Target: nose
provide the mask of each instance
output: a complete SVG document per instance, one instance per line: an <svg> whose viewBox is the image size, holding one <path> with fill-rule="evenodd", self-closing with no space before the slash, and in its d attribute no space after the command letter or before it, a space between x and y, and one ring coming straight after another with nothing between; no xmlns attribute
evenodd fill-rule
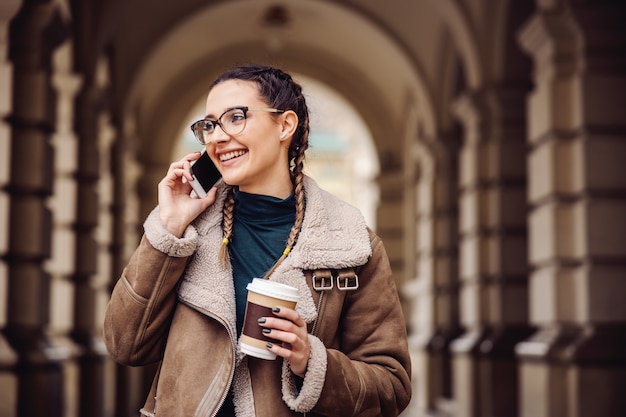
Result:
<svg viewBox="0 0 626 417"><path fill-rule="evenodd" d="M217 143L224 142L230 139L230 136L225 132L220 124L216 124L216 125L212 133L208 137L206 141L205 142L206 146L212 143Z"/></svg>
<svg viewBox="0 0 626 417"><path fill-rule="evenodd" d="M231 138L230 137L224 130L221 124L217 124L210 140L210 142L213 142L218 143L227 141Z"/></svg>

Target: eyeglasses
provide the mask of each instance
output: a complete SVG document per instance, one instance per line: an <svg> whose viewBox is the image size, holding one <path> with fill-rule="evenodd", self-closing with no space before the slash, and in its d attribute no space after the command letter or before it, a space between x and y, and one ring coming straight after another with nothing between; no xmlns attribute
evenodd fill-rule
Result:
<svg viewBox="0 0 626 417"><path fill-rule="evenodd" d="M220 126L223 132L232 136L239 134L245 129L248 111L258 111L276 113L283 113L285 110L270 108L251 108L243 106L241 107L231 108L226 111L216 120L203 119L196 122L191 125L191 129L198 141L203 145L210 143L217 126Z"/></svg>

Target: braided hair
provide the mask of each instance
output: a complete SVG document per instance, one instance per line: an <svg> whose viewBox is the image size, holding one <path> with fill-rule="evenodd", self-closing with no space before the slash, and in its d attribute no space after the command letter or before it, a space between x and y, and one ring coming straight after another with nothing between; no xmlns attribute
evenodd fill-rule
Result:
<svg viewBox="0 0 626 417"><path fill-rule="evenodd" d="M224 81L231 80L253 81L257 83L261 98L265 100L269 107L294 111L298 117L298 123L288 150L288 158L291 178L296 204L296 218L289 235L286 247L281 257L267 273L267 278L287 256L295 244L299 233L301 229L304 216L305 202L303 185L304 177L303 171L305 152L308 148L309 124L309 111L300 85L294 81L290 75L278 68L260 65L236 67L224 73L213 82L211 88ZM235 187L230 186L223 210L223 237L220 258L223 263L229 264L228 244L232 237Z"/></svg>

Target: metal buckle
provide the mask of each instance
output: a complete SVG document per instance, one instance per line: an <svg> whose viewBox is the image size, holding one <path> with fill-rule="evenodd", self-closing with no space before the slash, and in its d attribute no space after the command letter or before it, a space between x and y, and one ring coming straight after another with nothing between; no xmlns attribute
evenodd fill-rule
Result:
<svg viewBox="0 0 626 417"><path fill-rule="evenodd" d="M359 281L358 276L355 272L351 269L346 271L339 271L337 278L337 288L341 291L353 291L359 288Z"/></svg>
<svg viewBox="0 0 626 417"><path fill-rule="evenodd" d="M319 276L315 273L313 273L312 278L312 286L315 291L325 291L332 290L334 286L333 276L329 269L324 271L316 271L323 273Z"/></svg>

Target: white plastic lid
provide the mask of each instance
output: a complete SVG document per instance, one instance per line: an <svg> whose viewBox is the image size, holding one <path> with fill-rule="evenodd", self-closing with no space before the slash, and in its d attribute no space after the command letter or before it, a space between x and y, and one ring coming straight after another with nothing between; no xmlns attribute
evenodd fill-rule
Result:
<svg viewBox="0 0 626 417"><path fill-rule="evenodd" d="M288 301L297 302L298 300L298 289L294 287L284 284L259 278L254 278L247 286L247 290L263 295Z"/></svg>

